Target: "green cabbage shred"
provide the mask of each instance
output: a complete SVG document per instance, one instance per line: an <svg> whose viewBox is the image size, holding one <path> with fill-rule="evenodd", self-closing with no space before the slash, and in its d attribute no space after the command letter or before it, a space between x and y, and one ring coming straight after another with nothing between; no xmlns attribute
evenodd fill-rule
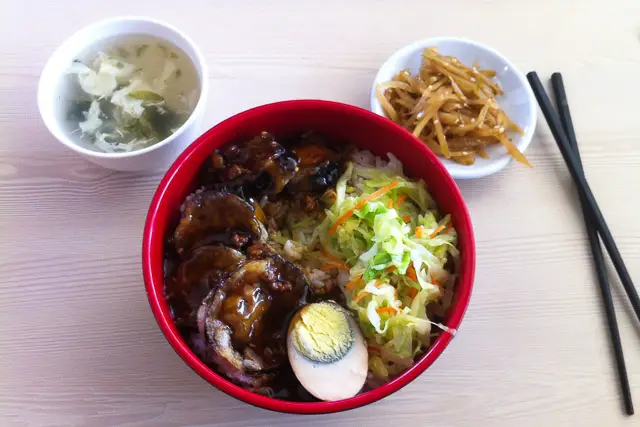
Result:
<svg viewBox="0 0 640 427"><path fill-rule="evenodd" d="M426 307L429 303L438 302L442 296L442 285L452 283L455 279L448 269L448 261L458 258L457 235L448 215L442 217L427 191L424 182L411 180L404 176L397 160L390 155L389 167L367 167L348 162L345 172L337 182L335 203L326 212L326 217L315 230L313 240L318 239L324 251L341 258L350 269L351 287L343 289L350 309L353 311L370 348L369 367L375 378L385 380L412 365L415 356L421 353L429 344L433 322L428 318ZM380 196L355 209L358 202L380 189L390 186L396 180L396 185ZM335 223L345 215L349 216L336 227ZM422 233L415 233L420 226ZM434 324L447 330L443 325Z"/></svg>

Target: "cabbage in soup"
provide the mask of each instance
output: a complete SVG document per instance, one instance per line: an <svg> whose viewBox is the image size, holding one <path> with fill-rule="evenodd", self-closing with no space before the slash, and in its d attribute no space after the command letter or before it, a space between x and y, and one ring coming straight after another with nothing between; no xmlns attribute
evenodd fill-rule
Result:
<svg viewBox="0 0 640 427"><path fill-rule="evenodd" d="M164 40L144 35L113 38L93 48L84 57L74 60L68 71L70 79L66 82L67 116L69 132L78 136L82 143L92 149L108 153L129 152L151 146L167 138L183 125L194 110L200 95L200 81L197 71L187 54L177 47Z"/></svg>

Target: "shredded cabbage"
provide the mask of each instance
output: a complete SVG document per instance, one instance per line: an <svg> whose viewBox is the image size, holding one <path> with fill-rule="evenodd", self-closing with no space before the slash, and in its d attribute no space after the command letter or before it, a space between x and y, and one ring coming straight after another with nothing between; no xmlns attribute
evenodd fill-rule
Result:
<svg viewBox="0 0 640 427"><path fill-rule="evenodd" d="M185 122L191 110L183 111L174 105L168 106L165 96L175 96L168 88L168 82L177 85L176 81L181 73L171 54L159 45L153 45L130 59L124 60L128 56L110 55L100 52L89 65L76 60L72 63L67 72L75 77L78 83L77 100L72 101L69 115L78 121L78 129L82 138L103 152L127 152L150 146L162 140L170 135ZM190 106L192 100L181 94L185 106ZM146 65L146 71L141 66Z"/></svg>
<svg viewBox="0 0 640 427"><path fill-rule="evenodd" d="M324 251L341 258L350 269L350 280L357 285L344 290L349 307L353 312L371 349L369 367L376 378L385 379L402 371L412 364L414 358L429 344L432 324L452 333L448 327L430 321L426 307L429 303L439 301L443 292L441 284L453 284L454 278L447 264L458 257L456 232L448 215L442 216L438 211L423 182L409 180L402 172L402 164L389 153L389 163L383 166L379 161L369 166L349 162L344 173L337 182L335 203L327 210L325 220L315 229L313 241L317 237Z"/></svg>

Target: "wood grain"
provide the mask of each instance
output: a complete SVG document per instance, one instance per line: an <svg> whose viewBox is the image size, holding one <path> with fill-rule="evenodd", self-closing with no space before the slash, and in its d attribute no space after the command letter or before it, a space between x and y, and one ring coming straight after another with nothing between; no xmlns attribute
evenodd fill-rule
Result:
<svg viewBox="0 0 640 427"><path fill-rule="evenodd" d="M240 2L115 0L99 6L75 0L5 2L0 20L0 236L0 426L286 426L363 425L380 426L633 426L639 418L623 418L602 314L576 196L563 163L542 119L527 155L535 166L531 171L515 165L489 178L459 183L474 220L478 249L477 278L471 304L459 334L444 355L419 379L391 397L365 408L329 416L298 417L267 412L238 402L205 383L176 356L159 331L147 305L140 269L141 236L148 203L161 176L116 173L91 165L58 144L44 129L35 104L38 75L51 51L76 29L117 12L156 16L184 29L201 46L211 69L211 90L203 129L245 108L294 97L331 99L367 107L370 85L378 66L396 49L413 40L440 35L460 35L492 44L525 71L535 68L542 75L563 71L588 178L633 277L640 283L640 202L637 197L640 180L638 100L640 96L640 4L637 0L519 2L499 0L433 2L362 0ZM640 331L614 279L614 292L636 407L640 409Z"/></svg>

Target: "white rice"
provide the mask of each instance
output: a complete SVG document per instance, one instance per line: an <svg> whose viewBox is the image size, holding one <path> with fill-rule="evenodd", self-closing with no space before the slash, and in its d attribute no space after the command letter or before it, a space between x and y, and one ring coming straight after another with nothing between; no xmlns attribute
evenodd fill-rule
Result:
<svg viewBox="0 0 640 427"><path fill-rule="evenodd" d="M373 167L377 161L381 161L381 159L374 156L370 151L364 150L358 150L353 155L353 161L358 164L367 167Z"/></svg>
<svg viewBox="0 0 640 427"><path fill-rule="evenodd" d="M304 246L298 243L291 240L287 240L284 245L284 250L288 258L292 259L297 261L302 259L303 257Z"/></svg>
<svg viewBox="0 0 640 427"><path fill-rule="evenodd" d="M336 276L336 280L339 286L344 287L350 280L350 274L344 270L340 270L337 277Z"/></svg>
<svg viewBox="0 0 640 427"><path fill-rule="evenodd" d="M354 153L352 160L358 165L365 167L374 167L380 169L386 169L390 172L399 174L403 173L402 163L391 153L387 153L388 160L384 160L383 158L376 156L368 150L361 150Z"/></svg>
<svg viewBox="0 0 640 427"><path fill-rule="evenodd" d="M317 288L324 288L328 286L331 279L330 274L321 270L317 269L312 269L309 274L308 278L312 285Z"/></svg>

